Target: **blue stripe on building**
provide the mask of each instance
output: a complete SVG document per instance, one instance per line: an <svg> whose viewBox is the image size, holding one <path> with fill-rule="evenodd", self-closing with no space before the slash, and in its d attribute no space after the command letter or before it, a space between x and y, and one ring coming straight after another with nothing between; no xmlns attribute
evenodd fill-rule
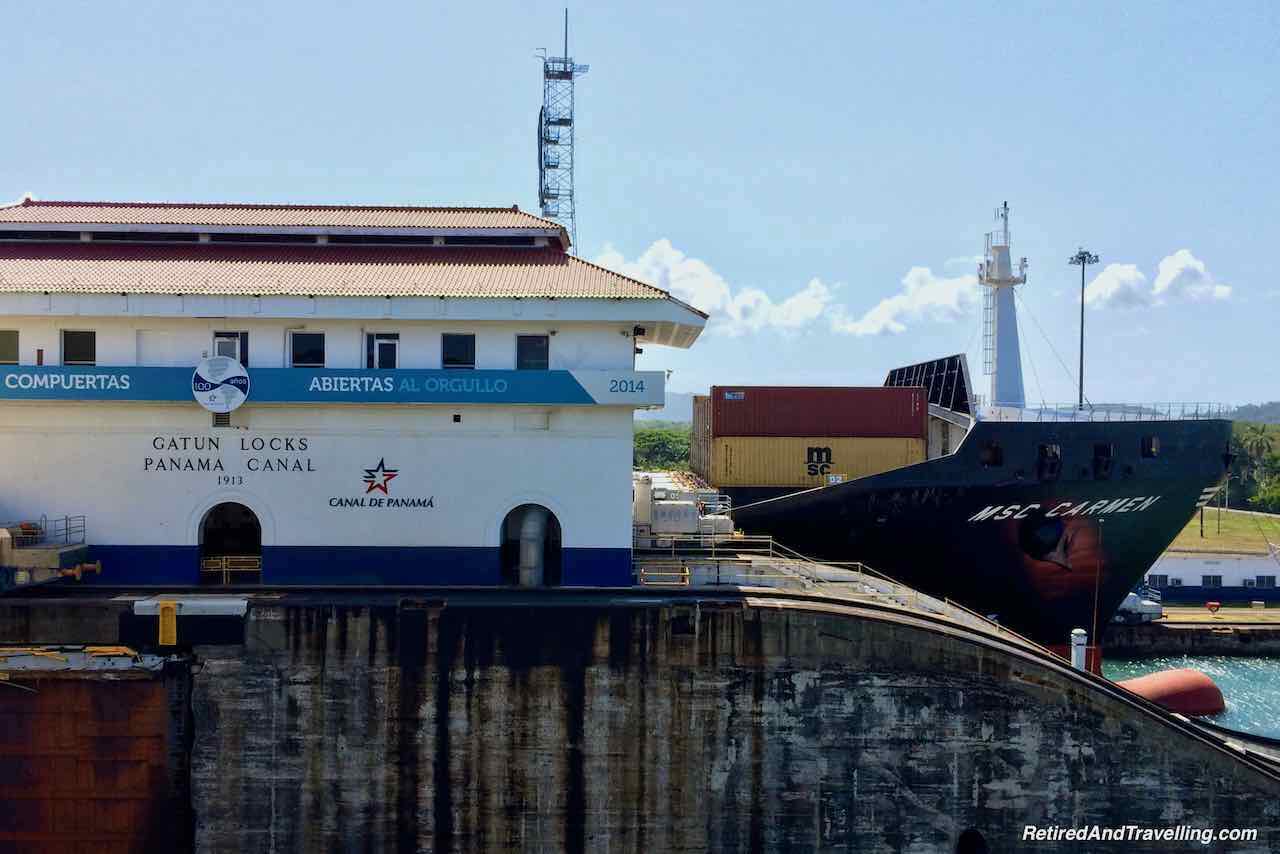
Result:
<svg viewBox="0 0 1280 854"><path fill-rule="evenodd" d="M268 585L367 586L502 585L501 549L490 547L415 547L263 546L261 583ZM91 545L91 559L102 561L102 575L85 577L92 583L111 585L199 585L200 549L196 546ZM563 586L619 587L633 584L632 552L625 548L564 548L561 552L561 582Z"/></svg>
<svg viewBox="0 0 1280 854"><path fill-rule="evenodd" d="M505 404L582 405L596 402L569 370L530 371L500 370L393 370L262 368L252 370L248 399L253 402L266 403ZM191 401L193 368L155 367L5 366L0 367L0 399L21 400L127 401L166 402ZM618 371L619 377L634 377L634 372Z"/></svg>
<svg viewBox="0 0 1280 854"><path fill-rule="evenodd" d="M1280 600L1280 588L1272 587L1246 587L1242 585L1210 587L1197 585L1159 586L1163 605L1184 604L1202 605L1207 602L1216 601L1223 603L1237 603L1255 601L1275 602Z"/></svg>

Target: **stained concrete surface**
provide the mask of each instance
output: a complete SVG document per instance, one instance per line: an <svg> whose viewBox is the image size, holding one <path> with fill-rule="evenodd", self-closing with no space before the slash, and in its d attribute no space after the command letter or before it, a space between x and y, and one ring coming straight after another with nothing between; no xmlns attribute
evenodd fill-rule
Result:
<svg viewBox="0 0 1280 854"><path fill-rule="evenodd" d="M1028 850L1020 838L1025 825L1250 827L1262 830L1260 841L1197 850L1268 851L1280 849L1280 778L1043 661L926 625L876 618L846 608L624 603L570 607L459 607L407 603L398 607L256 605L249 613L245 646L199 647L192 701L194 720L191 778L197 850L213 852L302 851L602 851L809 850L946 853L968 827L981 831L992 851ZM1133 850L1133 843L1038 843L1034 850Z"/></svg>

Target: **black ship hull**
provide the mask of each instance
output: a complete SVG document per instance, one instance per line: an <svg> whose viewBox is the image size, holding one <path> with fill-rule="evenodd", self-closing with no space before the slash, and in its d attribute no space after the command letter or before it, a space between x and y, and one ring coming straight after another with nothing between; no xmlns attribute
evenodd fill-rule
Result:
<svg viewBox="0 0 1280 854"><path fill-rule="evenodd" d="M734 499L736 526L750 534L767 534L807 556L834 561L858 561L926 593L952 599L1043 644L1058 647L1068 643L1072 628L1086 629L1091 643L1125 597L1226 476L1231 422L1217 419L1143 422L976 422L954 454L870 477L764 500L761 490L725 488ZM1060 451L1058 467L1045 463L1045 447Z"/></svg>

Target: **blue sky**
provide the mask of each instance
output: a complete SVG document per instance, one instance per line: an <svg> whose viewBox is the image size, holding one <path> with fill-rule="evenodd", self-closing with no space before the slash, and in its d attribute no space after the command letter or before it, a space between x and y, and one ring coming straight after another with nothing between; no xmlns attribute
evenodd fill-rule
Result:
<svg viewBox="0 0 1280 854"><path fill-rule="evenodd" d="M1010 201L1015 254L1030 258L1030 281L1022 289L1024 369L1030 400L1073 399L1080 273L1065 261L1082 242L1103 258L1090 272L1086 389L1092 400L1248 402L1280 398L1280 279L1274 268L1280 240L1280 7L1275 4L823 4L653 3L575 5L571 11L573 54L592 68L578 86L579 254L651 278L716 311L711 328L690 352L651 347L641 366L673 369L670 389L691 392L715 382L878 384L891 366L964 350L980 373L976 288L969 279L995 204ZM542 90L535 48L560 44L560 4L365 3L179 4L175 3L24 4L6 10L5 134L0 139L0 197L381 203L485 203L536 208L534 127Z"/></svg>

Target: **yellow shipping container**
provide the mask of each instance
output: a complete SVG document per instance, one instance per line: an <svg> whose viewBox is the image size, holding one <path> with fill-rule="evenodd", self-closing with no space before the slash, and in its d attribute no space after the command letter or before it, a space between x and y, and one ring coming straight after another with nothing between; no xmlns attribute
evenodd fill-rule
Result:
<svg viewBox="0 0 1280 854"><path fill-rule="evenodd" d="M829 475L840 475L847 480L879 473L923 461L926 455L925 440L917 438L809 437L718 437L710 440L710 458L706 477L714 486L767 486L812 487L827 485Z"/></svg>

